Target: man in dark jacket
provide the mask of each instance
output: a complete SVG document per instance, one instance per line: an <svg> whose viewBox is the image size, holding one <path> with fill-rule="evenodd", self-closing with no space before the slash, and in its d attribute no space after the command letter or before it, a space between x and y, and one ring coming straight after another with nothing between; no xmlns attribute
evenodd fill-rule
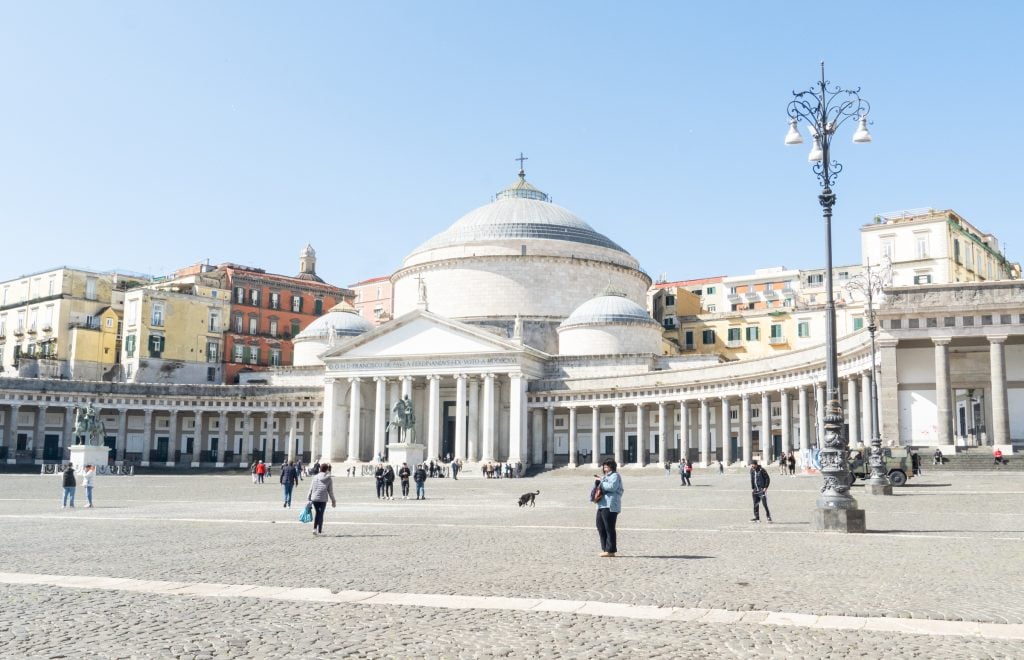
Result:
<svg viewBox="0 0 1024 660"><path fill-rule="evenodd" d="M417 467L413 475L413 479L416 484L416 500L425 499L425 482L427 477L427 473L423 463L417 466Z"/></svg>
<svg viewBox="0 0 1024 660"><path fill-rule="evenodd" d="M409 492L409 481L411 474L410 468L409 468L407 463L403 463L398 473L398 475L401 481L402 493L403 499L407 499Z"/></svg>
<svg viewBox="0 0 1024 660"><path fill-rule="evenodd" d="M385 482L384 480L385 470L383 464L378 464L374 472L376 488L376 494L378 499L381 499L384 495Z"/></svg>
<svg viewBox="0 0 1024 660"><path fill-rule="evenodd" d="M291 507L293 487L299 482L299 473L293 461L290 461L282 467L279 479L283 487L284 499L283 507Z"/></svg>
<svg viewBox="0 0 1024 660"><path fill-rule="evenodd" d="M62 508L66 508L70 498L70 507L74 508L75 505L76 479L73 466L68 464L64 470L62 479L63 493L63 501Z"/></svg>
<svg viewBox="0 0 1024 660"><path fill-rule="evenodd" d="M752 492L754 516L751 521L754 522L759 522L760 518L759 513L759 504L763 504L768 523L772 523L772 519L768 505L766 492L770 484L770 476L756 461L752 461L750 469L750 480Z"/></svg>
<svg viewBox="0 0 1024 660"><path fill-rule="evenodd" d="M396 475L392 466L389 464L385 466L384 475L384 481L385 485L384 494L385 499L394 499L394 483Z"/></svg>

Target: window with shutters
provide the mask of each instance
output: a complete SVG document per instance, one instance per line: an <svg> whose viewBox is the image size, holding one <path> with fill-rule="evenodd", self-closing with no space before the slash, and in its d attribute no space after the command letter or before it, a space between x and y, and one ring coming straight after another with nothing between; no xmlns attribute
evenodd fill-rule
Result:
<svg viewBox="0 0 1024 660"><path fill-rule="evenodd" d="M715 331L710 329L702 331L702 343L705 345L713 345L715 342Z"/></svg>
<svg viewBox="0 0 1024 660"><path fill-rule="evenodd" d="M136 335L128 335L125 339L125 348L126 354L128 358L133 358L135 353L136 347Z"/></svg>
<svg viewBox="0 0 1024 660"><path fill-rule="evenodd" d="M151 335L149 338L149 356L155 358L160 358L164 347L164 337L157 335Z"/></svg>
<svg viewBox="0 0 1024 660"><path fill-rule="evenodd" d="M301 312L303 305L303 301L301 296L292 296L292 311L296 313Z"/></svg>

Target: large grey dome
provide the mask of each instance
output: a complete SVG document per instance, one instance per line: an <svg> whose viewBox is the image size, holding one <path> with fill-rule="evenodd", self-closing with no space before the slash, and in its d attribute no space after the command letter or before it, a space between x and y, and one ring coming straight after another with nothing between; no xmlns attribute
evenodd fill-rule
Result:
<svg viewBox="0 0 1024 660"><path fill-rule="evenodd" d="M559 329L586 326L632 324L651 325L660 328L659 324L653 319L643 307L622 295L612 294L605 294L592 299L582 304L566 319L561 324Z"/></svg>
<svg viewBox="0 0 1024 660"><path fill-rule="evenodd" d="M550 197L525 181L525 174L521 172L519 180L496 195L495 201L469 212L443 232L435 236L412 251L410 257L422 252L456 245L460 246L497 241L528 239L547 239L577 243L605 248L625 253L623 248L595 230L579 217L564 208L550 202Z"/></svg>

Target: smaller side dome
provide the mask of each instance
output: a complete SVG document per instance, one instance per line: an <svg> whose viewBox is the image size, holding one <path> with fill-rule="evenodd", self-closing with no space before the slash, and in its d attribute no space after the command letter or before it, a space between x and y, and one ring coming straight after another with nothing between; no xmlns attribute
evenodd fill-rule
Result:
<svg viewBox="0 0 1024 660"><path fill-rule="evenodd" d="M560 329L583 326L618 324L625 324L652 325L660 329L659 325L648 313L645 309L622 294L614 293L605 293L586 302L576 308L569 317L561 323Z"/></svg>
<svg viewBox="0 0 1024 660"><path fill-rule="evenodd" d="M318 356L337 341L357 336L374 329L373 324L362 317L352 305L343 301L314 321L293 338L294 353L293 365L300 366L322 365Z"/></svg>
<svg viewBox="0 0 1024 660"><path fill-rule="evenodd" d="M621 294L606 293L583 303L559 326L559 354L566 356L633 354L660 354L662 333L661 327L644 308Z"/></svg>

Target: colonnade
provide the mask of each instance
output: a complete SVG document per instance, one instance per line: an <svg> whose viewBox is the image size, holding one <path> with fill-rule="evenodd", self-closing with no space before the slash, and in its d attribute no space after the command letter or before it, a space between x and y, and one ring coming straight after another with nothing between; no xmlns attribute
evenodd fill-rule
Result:
<svg viewBox="0 0 1024 660"><path fill-rule="evenodd" d="M277 462L316 457L323 415L316 409L295 410L179 409L96 406L97 416L104 424L103 433L104 443L111 448L110 461L137 461L144 465L186 466L215 465L247 465L257 458ZM66 449L75 443L74 430L75 403L0 402L0 457L9 463L62 461L67 459Z"/></svg>
<svg viewBox="0 0 1024 660"><path fill-rule="evenodd" d="M551 467L557 464L577 465L585 463L595 466L603 459L612 458L619 464L662 464L685 458L706 466L720 460L725 464L775 461L779 455L812 447L818 442L818 430L823 428L825 388L823 382L796 387L713 396L655 400L578 401L531 404L534 462ZM870 444L870 407L871 373L863 372L845 378L844 412L851 447ZM587 438L581 443L581 430Z"/></svg>

